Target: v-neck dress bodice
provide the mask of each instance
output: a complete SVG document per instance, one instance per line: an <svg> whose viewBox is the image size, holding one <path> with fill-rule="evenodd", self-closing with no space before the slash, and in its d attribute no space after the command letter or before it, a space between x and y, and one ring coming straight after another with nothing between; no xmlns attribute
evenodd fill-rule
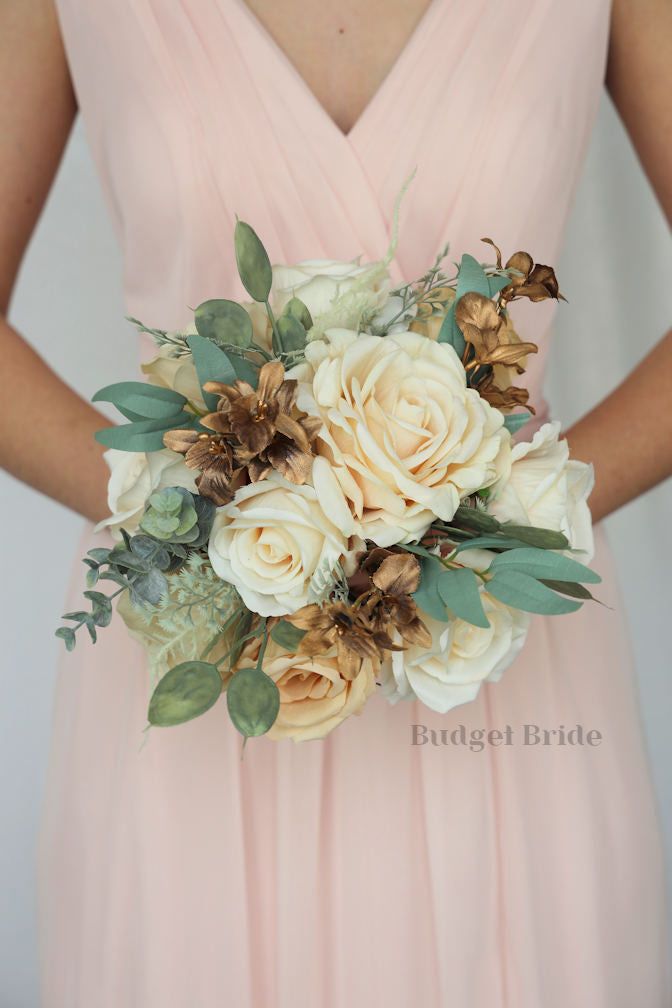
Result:
<svg viewBox="0 0 672 1008"><path fill-rule="evenodd" d="M82 641L59 670L51 761L40 843L40 934L44 1008L525 1008L664 1008L668 1003L662 858L620 600L603 531L597 526L595 567L602 573L601 602L562 619L534 617L527 646L499 683L485 686L475 701L440 717L413 701L391 707L378 695L322 743L251 741L240 759L240 741L222 704L180 729L154 730L141 748L150 684L142 652L117 618L93 649ZM379 259L388 247L394 201L405 178L417 171L402 205L394 278L414 278L426 270L446 241L455 260L465 251L489 260L488 235L508 254L522 247L540 261L555 264L597 107L605 67L610 3L599 0L433 0L388 75L348 135L343 135L244 0L56 0L79 105L123 254L127 311L152 326L178 328L189 320L189 308L210 297L241 297L231 242L236 215L252 223L277 263L318 257ZM526 377L543 419L542 380L555 306L516 305L517 328L541 347ZM598 746L543 741L543 732L577 727L602 733ZM413 746L413 724L434 730L433 742ZM78 568L71 579L74 597L83 588ZM88 527L81 546L93 545Z"/></svg>

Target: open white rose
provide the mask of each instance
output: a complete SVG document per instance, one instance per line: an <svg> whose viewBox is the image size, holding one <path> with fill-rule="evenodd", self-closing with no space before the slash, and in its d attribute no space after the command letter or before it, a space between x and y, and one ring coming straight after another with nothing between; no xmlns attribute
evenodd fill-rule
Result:
<svg viewBox="0 0 672 1008"><path fill-rule="evenodd" d="M195 494L195 473L186 466L182 455L167 449L149 453L120 451L116 449L109 449L103 454L111 472L108 484L108 505L111 514L95 527L96 532L107 527L115 539L121 539L119 528L123 526L131 534L137 531L147 501L153 492L167 487L180 486Z"/></svg>
<svg viewBox="0 0 672 1008"><path fill-rule="evenodd" d="M289 373L300 381L298 408L321 418L324 426L317 447L331 462L356 517L361 520L364 536L383 546L418 541L435 516L448 522L463 497L494 482L499 473L498 457L509 435L503 425L503 415L487 403L476 390L467 388L464 367L451 346L434 342L415 332L396 333L385 337L359 335L349 330L329 329L324 340L307 345L306 362Z"/></svg>
<svg viewBox="0 0 672 1008"><path fill-rule="evenodd" d="M481 595L483 607L490 624L488 628L477 627L455 617L448 623L441 623L423 614L422 618L432 635L432 647L428 649L414 645L401 652L393 652L384 669L383 692L391 703L414 696L435 712L445 713L457 705L474 700L483 681L496 681L513 661L525 642L530 620L528 613L511 609L483 591Z"/></svg>
<svg viewBox="0 0 672 1008"><path fill-rule="evenodd" d="M497 487L487 509L501 521L508 521L561 531L568 537L571 547L582 551L581 561L590 562L594 549L591 515L587 502L594 481L593 466L570 458L567 441L559 438L561 424L555 421L543 425L534 435L531 442L520 442L512 446L509 475Z"/></svg>
<svg viewBox="0 0 672 1008"><path fill-rule="evenodd" d="M212 566L218 576L234 585L249 609L264 616L289 614L312 602L320 600L332 585L337 567L341 564L351 573L353 552L361 548L356 526L338 483L325 459L317 458L313 462L312 486L289 483L277 474L238 490L232 502L218 510L209 541L209 555Z"/></svg>

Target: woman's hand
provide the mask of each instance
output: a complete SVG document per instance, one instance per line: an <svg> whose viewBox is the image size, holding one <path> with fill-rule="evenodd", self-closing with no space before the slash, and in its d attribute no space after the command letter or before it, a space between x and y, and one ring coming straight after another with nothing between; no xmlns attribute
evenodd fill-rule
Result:
<svg viewBox="0 0 672 1008"><path fill-rule="evenodd" d="M594 463L596 480L590 503L594 520L599 520L672 474L672 330L659 343L616 390L566 433L572 456ZM672 12L670 0L614 0L606 83L612 98L668 220L672 220Z"/></svg>
<svg viewBox="0 0 672 1008"><path fill-rule="evenodd" d="M94 521L106 516L107 468L100 448L92 434L108 421L66 385L5 321L10 297L24 252L53 180L76 113L76 105L52 0L0 0L0 65L2 69L2 88L0 92L0 321L0 360L2 364L2 407L0 411L0 465L25 482Z"/></svg>

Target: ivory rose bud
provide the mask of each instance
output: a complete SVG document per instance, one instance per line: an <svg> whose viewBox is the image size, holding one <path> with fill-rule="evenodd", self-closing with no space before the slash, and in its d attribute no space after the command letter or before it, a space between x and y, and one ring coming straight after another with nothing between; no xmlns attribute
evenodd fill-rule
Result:
<svg viewBox="0 0 672 1008"><path fill-rule="evenodd" d="M120 529L122 525L131 535L137 531L147 501L153 492L169 487L180 486L196 494L195 473L185 465L183 456L168 449L148 453L122 451L109 448L103 455L111 471L108 487L108 505L111 514L95 527L96 532L107 527L114 538L121 539Z"/></svg>
<svg viewBox="0 0 672 1008"><path fill-rule="evenodd" d="M374 271L370 263L362 265L356 260L344 261L321 259L300 262L294 266L279 265L273 266L273 281L272 294L274 306L280 313L292 297L298 297L306 306L314 320L328 311L335 299L351 290L357 281L361 282L368 271L372 278L371 289L381 293L381 305L387 292L387 283L381 283L378 271Z"/></svg>
<svg viewBox="0 0 672 1008"><path fill-rule="evenodd" d="M236 588L249 609L263 616L290 614L310 603L320 600L332 585L339 565L351 574L354 554L362 545L354 522L340 487L325 459L317 458L313 461L312 486L289 483L277 474L238 490L232 502L219 509L216 515L209 542L209 557L216 574Z"/></svg>
<svg viewBox="0 0 672 1008"><path fill-rule="evenodd" d="M594 482L593 465L570 459L567 441L559 438L560 422L545 423L533 436L532 441L515 443L510 452L510 473L496 488L488 504L488 511L501 521L508 521L560 531L566 535L572 548L582 550L581 562L589 562L593 555L594 547L591 516L587 501Z"/></svg>
<svg viewBox="0 0 672 1008"><path fill-rule="evenodd" d="M497 680L523 647L530 621L529 614L508 607L485 592L481 592L483 607L490 624L488 628L477 627L457 618L452 618L449 623L443 623L421 614L432 636L432 647L409 646L406 650L392 653L384 668L383 692L391 703L414 696L435 712L445 713L456 706L474 700L483 682Z"/></svg>
<svg viewBox="0 0 672 1008"><path fill-rule="evenodd" d="M268 737L274 740L290 738L296 742L323 738L352 714L360 714L366 701L376 688L375 675L370 661L365 659L356 675L350 681L340 674L335 651L312 658L305 655L292 653L281 647L271 638L268 643L263 664L264 671L278 686L280 701L278 717L268 733ZM256 664L260 643L252 640L244 650L237 666L241 668Z"/></svg>
<svg viewBox="0 0 672 1008"><path fill-rule="evenodd" d="M157 386L171 389L182 395L201 410L206 409L201 388L191 354L176 357L170 356L166 348L162 347L158 355L152 360L141 365L141 369L147 377L150 384Z"/></svg>
<svg viewBox="0 0 672 1008"><path fill-rule="evenodd" d="M489 405L474 389L467 388L464 367L451 346L434 342L415 332L396 333L383 337L361 335L349 330L329 329L325 341L312 342L306 349L306 361L289 373L300 381L298 408L321 418L324 425L315 445L330 460L357 519L361 521L364 536L381 546L418 541L435 516L449 522L462 498L493 483L499 474L497 458L508 436L501 413Z"/></svg>

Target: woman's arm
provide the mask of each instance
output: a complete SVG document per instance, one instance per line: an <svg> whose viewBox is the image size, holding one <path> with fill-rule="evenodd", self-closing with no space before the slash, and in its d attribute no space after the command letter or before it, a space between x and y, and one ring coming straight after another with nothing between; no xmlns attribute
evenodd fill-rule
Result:
<svg viewBox="0 0 672 1008"><path fill-rule="evenodd" d="M106 498L107 468L93 433L108 421L64 383L5 320L9 302L21 261L53 180L77 111L52 0L0 0L0 248L0 356L2 380L2 406L0 410L0 465L21 480L94 521L107 514Z"/></svg>
<svg viewBox="0 0 672 1008"><path fill-rule="evenodd" d="M590 502L594 520L600 519L672 474L672 330L660 342L617 389L566 433L572 456L594 462L596 481ZM668 0L614 0L606 83L611 96L668 220L672 221L672 18L672 3Z"/></svg>

